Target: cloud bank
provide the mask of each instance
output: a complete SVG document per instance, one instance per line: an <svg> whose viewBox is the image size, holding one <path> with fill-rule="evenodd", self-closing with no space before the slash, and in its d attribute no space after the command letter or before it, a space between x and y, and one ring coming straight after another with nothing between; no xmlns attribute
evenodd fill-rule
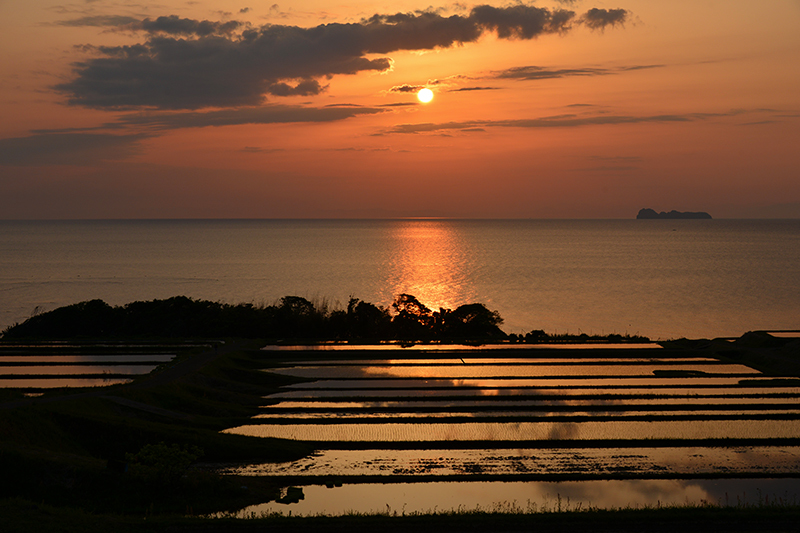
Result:
<svg viewBox="0 0 800 533"><path fill-rule="evenodd" d="M390 57L368 58L404 50L427 50L474 42L486 33L494 33L501 39L533 39L544 34L564 34L580 23L597 30L624 23L629 13L624 10L593 9L580 16L571 10L543 8L522 4L505 7L478 5L463 15L444 16L433 11L372 16L357 23L333 23L309 28L268 24L255 29L236 21L219 22L190 20L173 16L133 21L127 18L81 19L64 22L74 25L107 25L115 29L147 33L144 43L126 46L94 47L97 57L73 64L74 79L56 86L56 90L66 95L68 104L107 109L198 109L208 107L231 107L260 105L266 95L281 96L320 94L326 88L318 79L369 71L385 71L393 66Z"/></svg>
<svg viewBox="0 0 800 533"><path fill-rule="evenodd" d="M64 130L39 130L26 137L0 139L0 166L28 166L59 165L90 166L102 161L124 160L140 153L142 141L155 138L162 132L176 129L233 126L247 124L312 123L324 123L343 120L359 116L386 113L386 109L356 106L330 106L321 108L280 105L268 105L256 107L199 112L188 111L178 112L139 113L122 115L112 122L88 129L72 128ZM116 132L132 127L145 130L139 133L121 134ZM100 132L106 130L115 133Z"/></svg>

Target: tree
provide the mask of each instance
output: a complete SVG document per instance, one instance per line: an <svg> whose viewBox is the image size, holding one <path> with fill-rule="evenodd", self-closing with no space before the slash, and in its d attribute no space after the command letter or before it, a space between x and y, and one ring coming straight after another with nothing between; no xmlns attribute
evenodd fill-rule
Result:
<svg viewBox="0 0 800 533"><path fill-rule="evenodd" d="M460 305L455 311L440 309L440 324L438 333L444 338L470 339L503 338L507 335L498 327L503 321L498 312L487 309L482 303Z"/></svg>
<svg viewBox="0 0 800 533"><path fill-rule="evenodd" d="M396 313L392 320L393 330L396 338L410 340L429 340L433 335L433 328L435 321L434 315L430 309L419 301L415 296L407 294L400 294L396 298L392 306Z"/></svg>

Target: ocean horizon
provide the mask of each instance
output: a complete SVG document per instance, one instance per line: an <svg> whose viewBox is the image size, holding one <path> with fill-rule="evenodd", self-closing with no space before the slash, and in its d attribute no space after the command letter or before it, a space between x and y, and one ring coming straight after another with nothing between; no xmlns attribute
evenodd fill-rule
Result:
<svg viewBox="0 0 800 533"><path fill-rule="evenodd" d="M433 309L478 302L500 313L506 333L523 333L540 328L549 333L638 334L655 339L733 337L752 330L800 329L800 219L641 220L629 219L482 219L408 218L400 219L137 219L109 220L0 220L0 329L22 321L35 313L99 297L112 305L181 295L226 303L272 304L288 294L344 308L351 296L388 308L396 295L408 292Z"/></svg>

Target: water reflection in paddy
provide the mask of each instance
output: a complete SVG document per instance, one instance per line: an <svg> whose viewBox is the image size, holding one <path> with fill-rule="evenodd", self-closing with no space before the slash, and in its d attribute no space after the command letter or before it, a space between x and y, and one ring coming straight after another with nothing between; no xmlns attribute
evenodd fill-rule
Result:
<svg viewBox="0 0 800 533"><path fill-rule="evenodd" d="M455 352L446 359L423 358L367 359L356 361L311 361L285 363L270 372L313 380L286 386L268 397L254 424L228 429L229 433L315 442L319 453L292 463L247 466L234 471L246 475L263 475L300 485L344 478L344 483L385 478L387 485L347 485L333 490L307 485L305 501L291 507L295 514L384 511L447 509L449 495L454 493L451 508L491 507L497 502L529 508L528 500L540 509L557 494L583 506L619 507L719 500L718 494L735 494L736 482L725 479L723 492L713 492L714 481L647 481L651 478L698 476L793 476L800 472L800 447L782 446L796 441L770 441L766 439L800 439L800 379L765 377L749 367L700 358L673 358L665 349L663 357L620 357L620 352L584 352L592 357L551 357L529 357L471 358L481 352ZM526 480L572 479L599 476L614 479L634 477L640 481L532 483L473 483L474 478ZM741 439L736 446L704 447L702 439ZM404 486L403 481L465 479L457 483L419 483ZM794 494L800 491L800 482L792 479ZM252 508L267 512L286 506ZM747 440L756 446L739 446Z"/></svg>
<svg viewBox="0 0 800 533"><path fill-rule="evenodd" d="M30 388L45 389L60 388L99 387L120 384L130 382L130 379L116 378L51 378L33 379L21 378L19 379L0 379L0 388Z"/></svg>
<svg viewBox="0 0 800 533"><path fill-rule="evenodd" d="M680 475L716 474L731 472L766 475L783 475L797 473L800 462L800 447L792 446L771 447L763 446L723 448L693 447L635 448L519 449L468 449L460 450L444 449L422 450L322 450L311 456L289 463L275 463L255 464L231 468L223 472L249 476L288 476L293 478L365 476L468 476L478 474L485 476L504 476L523 475L529 478L545 475L558 475L567 476L604 474L612 476Z"/></svg>
<svg viewBox="0 0 800 533"><path fill-rule="evenodd" d="M688 374L694 373L746 375L759 374L757 370L739 364L693 365L626 364L614 365L477 365L460 364L436 366L400 366L396 367L378 366L295 366L288 368L271 369L272 373L306 378L327 379L378 378L446 378L450 379L516 377L609 376L649 376L656 375L660 372L670 373L681 372Z"/></svg>
<svg viewBox="0 0 800 533"><path fill-rule="evenodd" d="M719 377L711 378L691 377L683 378L679 381L673 378L594 378L568 378L488 379L402 379L336 380L323 380L293 384L285 387L287 389L376 389L383 390L397 388L412 389L441 388L481 388L485 389L504 388L554 388L585 389L647 387L716 386L734 386L739 384L740 377ZM770 378L752 378L753 382L762 381L766 383L770 382ZM796 382L800 387L800 378Z"/></svg>
<svg viewBox="0 0 800 533"><path fill-rule="evenodd" d="M722 364L719 360L705 357L671 357L667 358L655 357L640 358L632 357L628 358L618 357L589 357L571 358L565 357L557 358L547 357L527 358L523 357L487 358L471 357L467 356L462 358L408 359L382 359L320 360L286 361L281 364L295 366L354 366L365 367L386 366L390 367L405 366L489 365L566 365L621 364L635 365L640 364Z"/></svg>
<svg viewBox="0 0 800 533"><path fill-rule="evenodd" d="M545 411L526 411L522 410L508 411L478 411L460 412L456 411L442 412L376 412L362 413L322 412L287 413L264 413L256 415L252 418L263 420L293 421L297 423L318 420L333 420L359 422L376 419L387 421L391 419L419 419L470 418L494 418L523 419L592 417L598 419L633 417L641 418L645 417L650 418L680 417L684 419L711 418L730 418L775 417L800 416L800 409L767 409L756 407L748 411L738 408L733 410L727 409L707 410L694 408L687 410L611 410L607 407L599 407L593 410Z"/></svg>
<svg viewBox="0 0 800 533"><path fill-rule="evenodd" d="M618 480L551 482L449 482L345 485L333 488L316 485L302 486L305 498L299 502L287 505L273 502L249 507L237 513L241 517L277 513L299 516L320 514L341 515L352 512L369 513L405 514L479 509L486 511L511 512L546 512L562 510L635 508L690 504L698 506L707 503L735 506L782 502L796 505L800 499L800 479L727 479L721 480Z"/></svg>
<svg viewBox="0 0 800 533"><path fill-rule="evenodd" d="M539 388L516 389L512 388L502 389L449 389L383 390L379 389L345 390L299 390L276 393L267 397L273 399L312 399L340 397L345 398L412 398L435 397L460 397L479 396L492 397L505 396L509 397L554 396L559 398L568 397L595 397L600 394L604 396L671 397L685 397L695 395L699 397L716 397L739 396L768 397L778 395L787 395L796 396L800 395L800 387L743 387L695 388L680 387L648 388L564 389L556 387L551 389Z"/></svg>
<svg viewBox="0 0 800 533"><path fill-rule="evenodd" d="M156 365L34 365L30 366L4 366L0 367L0 376L23 375L38 376L61 375L89 375L96 374L119 375L139 375L146 374L156 368Z"/></svg>
<svg viewBox="0 0 800 533"><path fill-rule="evenodd" d="M251 436L279 438L306 441L329 442L427 442L450 441L504 441L658 439L721 439L800 438L800 420L707 420L691 423L679 420L635 421L528 422L402 423L388 423L383 418L376 423L338 424L264 424L246 425L228 429L223 432Z"/></svg>
<svg viewBox="0 0 800 533"><path fill-rule="evenodd" d="M478 400L452 400L440 401L436 400L420 401L411 400L399 401L363 401L359 402L343 401L339 402L321 401L287 401L261 407L275 412L293 410L358 410L391 409L395 410L421 408L454 409L463 409L497 407L507 408L548 406L552 404L552 399L509 400L504 397L494 397ZM695 395L678 398L634 398L622 400L618 399L579 399L561 400L560 405L577 407L599 405L654 406L687 405L690 398L695 403L699 398ZM703 398L703 405L743 405L762 406L766 401L762 398L722 397ZM800 400L796 397L769 398L768 405L785 404L791 406L800 406Z"/></svg>
<svg viewBox="0 0 800 533"><path fill-rule="evenodd" d="M62 364L109 363L159 363L168 362L174 358L176 354L137 354L135 355L12 355L0 356L0 365L41 363Z"/></svg>
<svg viewBox="0 0 800 533"><path fill-rule="evenodd" d="M325 352L330 351L353 352L417 352L421 353L438 352L461 352L526 351L562 349L567 350L623 350L662 349L661 345L654 343L559 343L537 344L487 344L474 346L470 345L446 344L420 344L406 345L395 343L372 344L368 345L354 344L321 344L309 345L268 345L261 349L270 352Z"/></svg>

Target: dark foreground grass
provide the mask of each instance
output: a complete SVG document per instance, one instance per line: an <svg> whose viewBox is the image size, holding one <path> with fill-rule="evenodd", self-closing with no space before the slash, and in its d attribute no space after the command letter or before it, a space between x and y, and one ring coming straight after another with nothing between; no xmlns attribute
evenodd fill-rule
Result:
<svg viewBox="0 0 800 533"><path fill-rule="evenodd" d="M298 517L278 516L243 519L144 514L130 515L90 513L79 509L34 503L27 500L12 499L0 501L0 513L3 517L4 531L24 533L29 532L56 531L67 533L90 531L113 531L117 533L139 533L160 531L183 532L231 533L263 531L351 533L355 531L380 531L384 533L419 531L457 532L520 531L555 532L563 531L622 532L740 532L784 532L797 531L800 520L800 508L792 506L766 506L731 508L706 506L647 509L598 510L530 513L507 513L471 511L408 515L380 514L362 515L356 514L338 517Z"/></svg>

